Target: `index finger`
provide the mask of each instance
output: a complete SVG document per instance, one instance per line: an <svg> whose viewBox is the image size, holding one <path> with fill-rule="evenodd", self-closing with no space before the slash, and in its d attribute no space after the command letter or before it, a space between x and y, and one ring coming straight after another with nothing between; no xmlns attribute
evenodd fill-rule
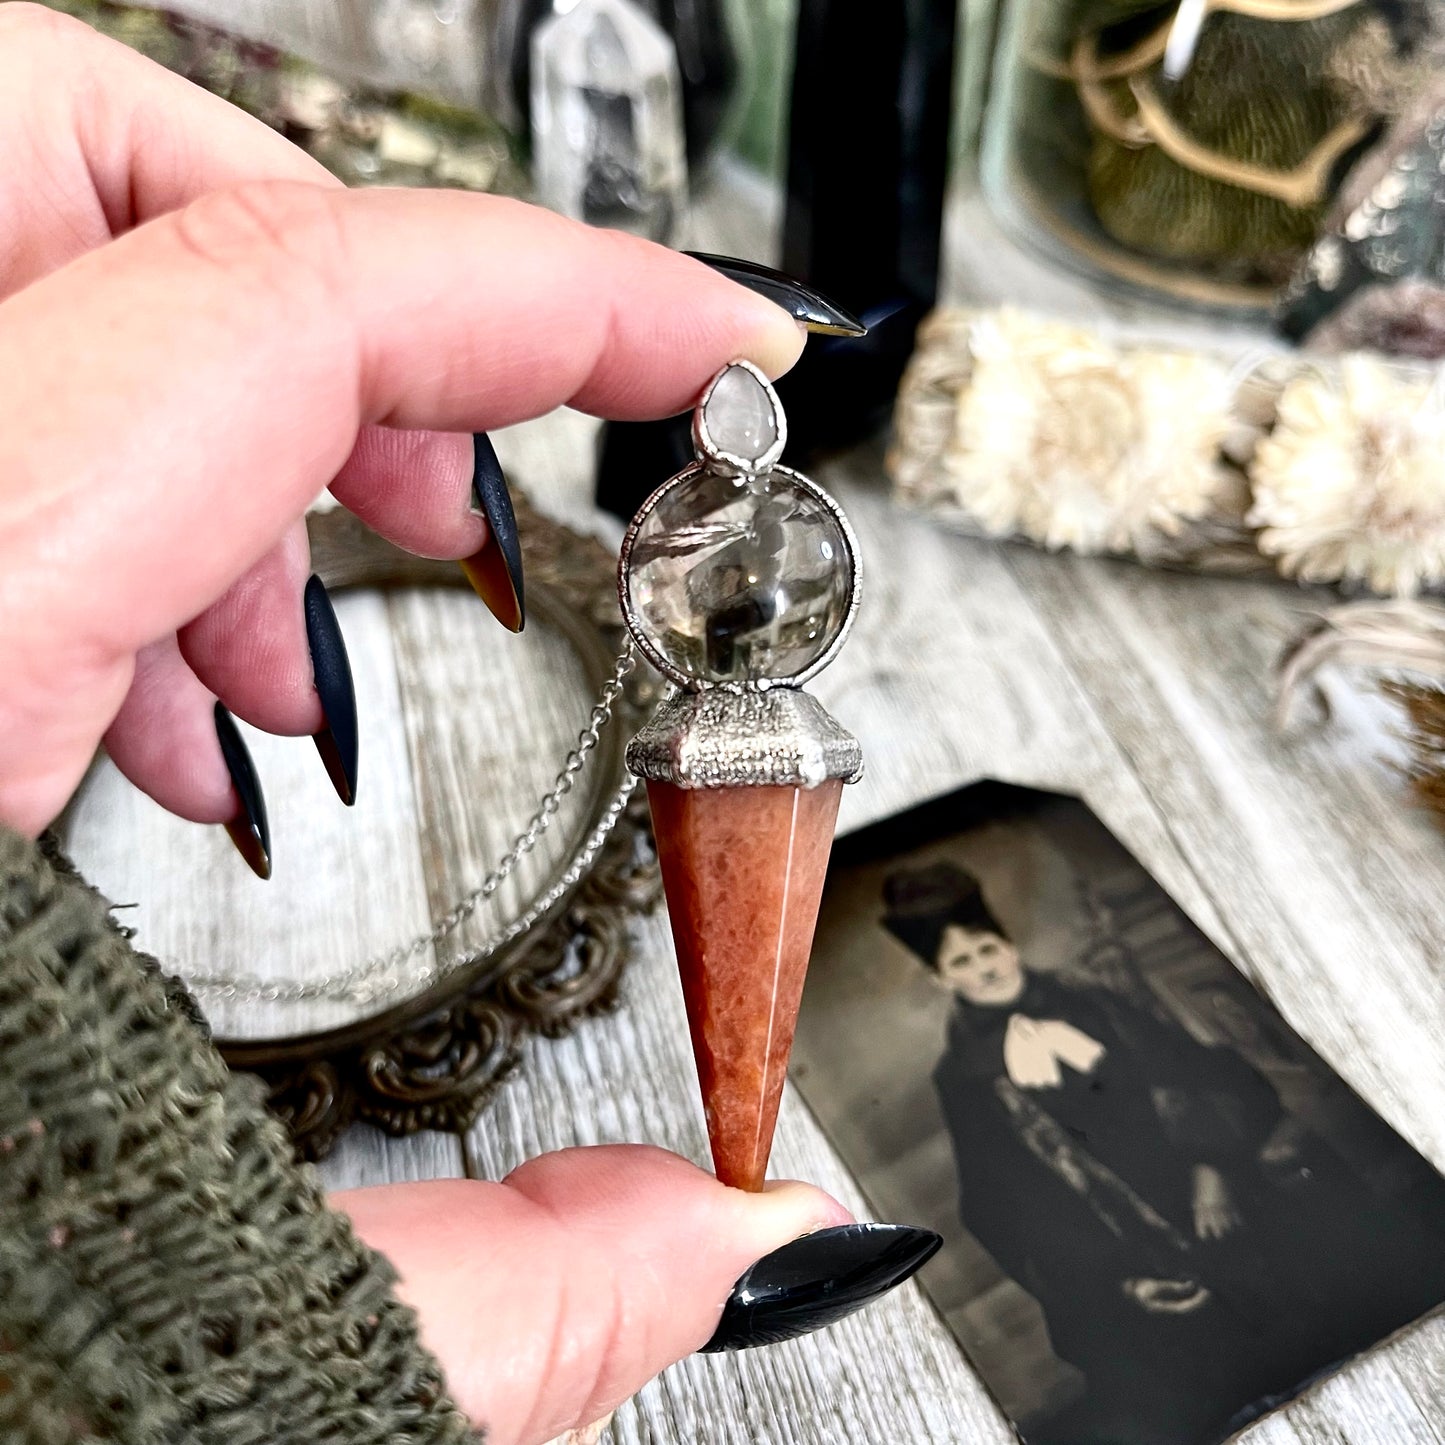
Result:
<svg viewBox="0 0 1445 1445"><path fill-rule="evenodd" d="M0 214L6 218L0 245L0 297L14 292L147 219L175 209L212 190L266 177L341 186L319 163L266 124L67 15L41 6L7 0L0 4Z"/></svg>
<svg viewBox="0 0 1445 1445"><path fill-rule="evenodd" d="M363 423L457 431L489 430L569 404L618 418L661 416L686 407L717 368L740 356L777 375L795 360L803 337L784 311L683 256L627 236L593 230L514 201L450 192L339 191L303 183L267 182L215 192L80 259L0 303L0 534L11 557L0 582L0 613L30 622L11 631L33 645L55 635L103 653L132 651L195 616L267 549L342 466Z"/></svg>

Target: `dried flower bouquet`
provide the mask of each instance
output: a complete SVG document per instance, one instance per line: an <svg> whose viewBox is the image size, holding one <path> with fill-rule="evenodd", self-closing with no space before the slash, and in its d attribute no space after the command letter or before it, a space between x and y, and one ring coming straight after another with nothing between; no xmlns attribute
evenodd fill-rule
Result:
<svg viewBox="0 0 1445 1445"><path fill-rule="evenodd" d="M1017 311L944 309L927 320L900 390L888 466L899 496L972 533L1079 552L1133 555L1148 564L1228 572L1271 572L1300 581L1334 583L1399 597L1445 587L1445 374L1358 353L1326 360L1274 353L1241 360L1179 348L1114 341L1084 327Z"/></svg>

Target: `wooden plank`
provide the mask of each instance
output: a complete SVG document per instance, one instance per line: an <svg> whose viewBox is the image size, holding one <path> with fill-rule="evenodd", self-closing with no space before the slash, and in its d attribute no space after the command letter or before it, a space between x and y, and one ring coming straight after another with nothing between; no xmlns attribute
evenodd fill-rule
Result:
<svg viewBox="0 0 1445 1445"><path fill-rule="evenodd" d="M1397 1359L1386 1349L1364 1357L1334 1377L1324 1381L1287 1411L1290 1422L1305 1445L1346 1442L1350 1445L1441 1445L1445 1423L1437 1414L1433 1419L1421 1410L1399 1371Z"/></svg>
<svg viewBox="0 0 1445 1445"><path fill-rule="evenodd" d="M881 450L867 449L819 474L841 499L858 534L865 567L863 599L853 637L814 687L827 705L862 740L869 770L860 784L845 791L840 829L855 828L967 783L987 778L1081 795L1201 926L1220 937L1227 931L1207 891L1179 851L1167 821L1104 724L1000 547L942 532L922 517L894 506L882 494Z"/></svg>
<svg viewBox="0 0 1445 1445"><path fill-rule="evenodd" d="M1291 1420L1287 1411L1277 1411L1254 1424L1235 1438L1241 1445L1305 1445Z"/></svg>
<svg viewBox="0 0 1445 1445"><path fill-rule="evenodd" d="M500 463L513 486L520 487L534 507L578 531L601 537L615 550L623 531L617 520L595 510L591 502L599 424L595 418L564 408L535 421L507 428L491 434Z"/></svg>
<svg viewBox="0 0 1445 1445"><path fill-rule="evenodd" d="M317 1167L326 1188L332 1191L390 1183L465 1177L465 1162L461 1142L457 1135L430 1130L400 1138L390 1137L371 1125L357 1123L342 1134L331 1153Z"/></svg>
<svg viewBox="0 0 1445 1445"><path fill-rule="evenodd" d="M1416 1402L1427 1419L1439 1424L1445 1421L1445 1315L1437 1315L1402 1336L1387 1348L1388 1355L1395 1363L1406 1390Z"/></svg>

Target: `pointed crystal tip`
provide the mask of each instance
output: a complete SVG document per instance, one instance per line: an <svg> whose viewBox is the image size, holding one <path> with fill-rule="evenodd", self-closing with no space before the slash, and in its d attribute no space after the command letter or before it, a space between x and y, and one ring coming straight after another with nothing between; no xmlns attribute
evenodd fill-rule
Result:
<svg viewBox="0 0 1445 1445"><path fill-rule="evenodd" d="M753 1192L762 1189L797 1019L842 788L837 778L814 789L772 786L687 789L649 780L648 794L716 1173L723 1183Z"/></svg>

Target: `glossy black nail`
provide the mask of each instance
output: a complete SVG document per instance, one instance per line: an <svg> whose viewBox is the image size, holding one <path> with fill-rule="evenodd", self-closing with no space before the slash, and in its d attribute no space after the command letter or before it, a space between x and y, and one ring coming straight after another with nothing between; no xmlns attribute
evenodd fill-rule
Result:
<svg viewBox="0 0 1445 1445"><path fill-rule="evenodd" d="M696 252L686 254L780 306L809 331L817 334L858 337L865 335L867 329L859 320L812 288L772 268L743 259Z"/></svg>
<svg viewBox="0 0 1445 1445"><path fill-rule="evenodd" d="M354 685L344 638L326 588L318 576L312 575L305 586L303 608L315 684L326 724L312 738L336 792L347 807L355 803L358 756L358 729Z"/></svg>
<svg viewBox="0 0 1445 1445"><path fill-rule="evenodd" d="M483 549L460 563L475 591L502 624L515 633L524 628L525 614L522 557L518 532L509 489L491 441L483 432L474 435L473 490L475 505L488 522L489 535Z"/></svg>
<svg viewBox="0 0 1445 1445"><path fill-rule="evenodd" d="M783 1341L823 1328L856 1311L911 1277L941 1247L940 1235L915 1226L864 1223L825 1229L798 1239L759 1260L737 1282L725 1306L716 1332L701 1351L709 1353L744 1349Z"/></svg>
<svg viewBox="0 0 1445 1445"><path fill-rule="evenodd" d="M270 836L265 801L251 756L231 715L221 702L216 702L214 709L215 727L225 762L240 803L240 811L224 825L232 841L247 863L261 879L269 879L271 872Z"/></svg>

